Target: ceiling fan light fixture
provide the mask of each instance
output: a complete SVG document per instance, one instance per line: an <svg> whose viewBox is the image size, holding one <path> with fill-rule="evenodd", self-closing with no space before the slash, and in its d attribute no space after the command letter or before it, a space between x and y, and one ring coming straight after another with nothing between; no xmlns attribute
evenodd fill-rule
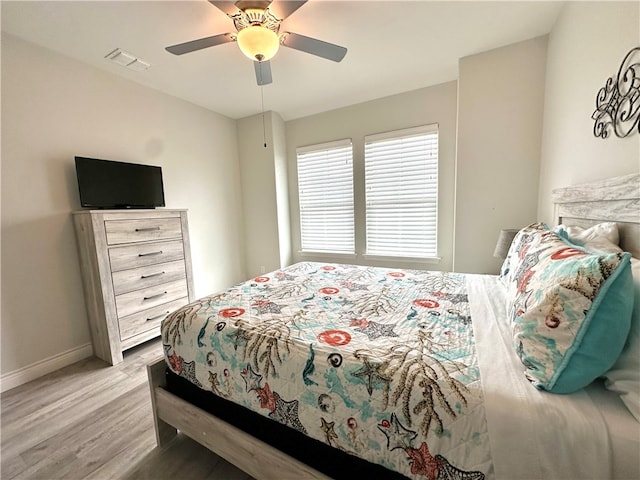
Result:
<svg viewBox="0 0 640 480"><path fill-rule="evenodd" d="M249 59L256 61L267 61L274 57L278 50L280 44L278 36L274 31L259 25L252 25L239 31L237 35L237 42L240 49Z"/></svg>

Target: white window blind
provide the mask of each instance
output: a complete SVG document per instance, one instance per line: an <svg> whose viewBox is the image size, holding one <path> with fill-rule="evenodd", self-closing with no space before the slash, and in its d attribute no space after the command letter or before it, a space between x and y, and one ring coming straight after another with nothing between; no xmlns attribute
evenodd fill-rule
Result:
<svg viewBox="0 0 640 480"><path fill-rule="evenodd" d="M298 185L300 212L301 246L303 251L344 253L353 253L355 249L354 240L353 165L351 139L306 147L297 148Z"/></svg>
<svg viewBox="0 0 640 480"><path fill-rule="evenodd" d="M437 207L438 185L438 129L437 124L375 135L365 137L366 230L367 255L396 256L414 258L433 258L437 256Z"/></svg>

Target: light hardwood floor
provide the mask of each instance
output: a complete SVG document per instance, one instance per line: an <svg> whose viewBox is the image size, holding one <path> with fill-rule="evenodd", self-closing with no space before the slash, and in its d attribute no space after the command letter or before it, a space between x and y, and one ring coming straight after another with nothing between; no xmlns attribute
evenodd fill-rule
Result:
<svg viewBox="0 0 640 480"><path fill-rule="evenodd" d="M163 353L159 339L139 346L125 353L124 362L116 366L111 366L96 358L87 359L4 393L0 397L1 421L0 479L4 480L15 479L166 479L251 480L249 476L184 435L179 435L163 449L156 447L146 369L146 365Z"/></svg>

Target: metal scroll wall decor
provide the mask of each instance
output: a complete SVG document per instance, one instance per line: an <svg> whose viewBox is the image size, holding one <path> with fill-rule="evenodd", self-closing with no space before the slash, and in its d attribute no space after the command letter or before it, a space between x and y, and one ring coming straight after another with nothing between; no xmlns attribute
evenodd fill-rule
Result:
<svg viewBox="0 0 640 480"><path fill-rule="evenodd" d="M595 121L593 132L595 136L604 139L609 137L611 130L620 138L627 137L635 131L640 132L640 46L629 51L622 62L616 77L608 77L605 86L600 89L596 97L596 109L591 116Z"/></svg>

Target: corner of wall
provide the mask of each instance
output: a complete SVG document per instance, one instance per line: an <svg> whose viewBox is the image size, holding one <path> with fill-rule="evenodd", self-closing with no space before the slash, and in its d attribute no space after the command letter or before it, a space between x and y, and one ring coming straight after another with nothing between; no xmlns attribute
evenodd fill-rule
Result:
<svg viewBox="0 0 640 480"><path fill-rule="evenodd" d="M500 263L492 255L500 229L521 227L536 220L540 151L541 147L546 51L546 38L542 36L463 58L459 62L457 136L455 191L454 265L455 271L475 273L497 273Z"/></svg>
<svg viewBox="0 0 640 480"><path fill-rule="evenodd" d="M287 151L285 123L281 116L276 112L272 112L272 139L274 147L275 181L277 214L280 264L280 268L284 268L292 263L292 247L288 179L288 172Z"/></svg>
<svg viewBox="0 0 640 480"><path fill-rule="evenodd" d="M282 251L286 252L290 243L288 231L288 204L286 200L286 191L282 194L282 188L286 188L286 142L284 136L284 122L277 112L266 112L237 120L238 131L244 228L244 248L246 264L246 273L248 277L279 268L282 264Z"/></svg>

